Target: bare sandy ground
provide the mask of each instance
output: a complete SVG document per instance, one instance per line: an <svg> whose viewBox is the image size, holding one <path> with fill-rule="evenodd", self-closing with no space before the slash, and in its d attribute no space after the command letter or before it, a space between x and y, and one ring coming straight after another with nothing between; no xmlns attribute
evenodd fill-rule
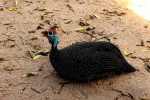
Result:
<svg viewBox="0 0 150 100"><path fill-rule="evenodd" d="M15 0L1 0L0 3L0 100L83 100L87 99L88 100L150 100L150 74L144 67L145 59L149 61L148 57L150 57L150 53L140 51L143 50L150 49L150 43L148 42L150 38L150 22L145 20L134 13L129 9L125 5L125 1L121 3L121 0L19 0L19 2L16 11L13 7L15 6ZM59 48L62 48L71 44L75 42L84 41L90 41L92 40L90 36L76 31L74 30L83 26L78 25L80 21L88 23L90 25L84 27L92 27L96 26L93 33L90 34L101 36L106 35L112 33L117 33L110 37L109 36L110 41L115 44L123 51L125 50L132 54L126 57L127 61L133 65L138 71L131 73L113 76L106 79L91 82L83 83L75 83L61 84L64 80L60 78L54 71L49 61L48 56L43 57L40 59L34 60L26 54L28 51L45 50L49 50L50 46L47 41L39 32L43 31L39 26L46 28L55 24L59 26L58 30L59 36ZM39 75L27 78L26 77L22 78L22 75L32 71L39 72ZM141 41L143 41L144 45L141 45Z"/></svg>

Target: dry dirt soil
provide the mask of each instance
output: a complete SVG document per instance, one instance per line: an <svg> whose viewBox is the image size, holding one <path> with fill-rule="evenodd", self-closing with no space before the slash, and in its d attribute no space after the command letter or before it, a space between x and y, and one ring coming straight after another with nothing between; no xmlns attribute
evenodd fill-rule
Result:
<svg viewBox="0 0 150 100"><path fill-rule="evenodd" d="M150 22L145 20L131 11L131 10L126 7L126 1L120 0L19 0L19 2L15 4L15 0L0 0L0 100L86 100L84 99L91 100L150 100L150 74L144 67L144 63L149 62L150 52L145 52L140 50L145 50L150 49ZM119 47L122 51L126 51L133 54L125 56L126 60L138 70L138 71L131 73L117 75L101 80L84 83L66 83L66 81L60 78L56 73L50 64L48 56L44 56L40 59L34 60L29 56L29 51L45 50L49 50L50 46L46 38L41 35L42 27L46 29L55 24L59 25L58 26L59 42L58 48L62 48L72 44L73 43L81 41L92 41L93 39L89 34L97 37L101 37L115 32L112 36L108 37L110 41ZM95 27L95 29L87 32L90 34L81 33L74 30L82 27L85 28L90 28ZM36 76L28 77L22 77L25 73L32 72L32 71L40 73Z"/></svg>

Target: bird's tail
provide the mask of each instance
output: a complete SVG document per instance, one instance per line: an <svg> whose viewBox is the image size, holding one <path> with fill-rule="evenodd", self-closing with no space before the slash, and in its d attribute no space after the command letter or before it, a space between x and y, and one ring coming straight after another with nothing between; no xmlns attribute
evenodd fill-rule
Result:
<svg viewBox="0 0 150 100"><path fill-rule="evenodd" d="M131 65L127 62L125 62L124 71L127 72L133 72L137 70Z"/></svg>

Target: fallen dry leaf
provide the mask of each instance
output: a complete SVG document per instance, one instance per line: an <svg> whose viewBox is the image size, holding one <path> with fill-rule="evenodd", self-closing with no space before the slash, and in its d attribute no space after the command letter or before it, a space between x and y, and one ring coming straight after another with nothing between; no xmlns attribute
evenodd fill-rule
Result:
<svg viewBox="0 0 150 100"><path fill-rule="evenodd" d="M47 9L38 9L38 11L47 11Z"/></svg>
<svg viewBox="0 0 150 100"><path fill-rule="evenodd" d="M78 28L74 30L77 32L85 32L85 29L83 28Z"/></svg>
<svg viewBox="0 0 150 100"><path fill-rule="evenodd" d="M69 18L62 18L62 20L69 20Z"/></svg>
<svg viewBox="0 0 150 100"><path fill-rule="evenodd" d="M32 1L28 0L24 1L27 3L34 3Z"/></svg>
<svg viewBox="0 0 150 100"><path fill-rule="evenodd" d="M141 97L141 99L139 100L149 100L149 99L145 97Z"/></svg>
<svg viewBox="0 0 150 100"><path fill-rule="evenodd" d="M81 22L83 21L79 22L79 25L82 26L89 26L89 24L85 22Z"/></svg>
<svg viewBox="0 0 150 100"><path fill-rule="evenodd" d="M96 14L93 14L94 17L98 19L100 19L100 16Z"/></svg>
<svg viewBox="0 0 150 100"><path fill-rule="evenodd" d="M50 20L46 20L43 22L50 25ZM42 26L44 25L39 25Z"/></svg>
<svg viewBox="0 0 150 100"><path fill-rule="evenodd" d="M18 6L19 0L16 0L15 4L17 5L15 6Z"/></svg>
<svg viewBox="0 0 150 100"><path fill-rule="evenodd" d="M36 8L32 11L37 11L35 10L40 11L47 11L47 9L43 8L37 8L39 7Z"/></svg>
<svg viewBox="0 0 150 100"><path fill-rule="evenodd" d="M34 30L30 30L32 31L28 31L28 33L35 33L37 31Z"/></svg>
<svg viewBox="0 0 150 100"><path fill-rule="evenodd" d="M36 52L35 55L39 55L46 56L49 54L49 50L43 51L40 50Z"/></svg>
<svg viewBox="0 0 150 100"><path fill-rule="evenodd" d="M127 13L121 12L123 13L116 13L116 15L121 16L125 15Z"/></svg>
<svg viewBox="0 0 150 100"><path fill-rule="evenodd" d="M16 46L17 45L13 44L9 46L11 48Z"/></svg>
<svg viewBox="0 0 150 100"><path fill-rule="evenodd" d="M132 54L133 53L129 53L129 52L124 50L123 53L125 56L128 56Z"/></svg>
<svg viewBox="0 0 150 100"><path fill-rule="evenodd" d="M29 72L25 74L21 77L25 77L36 76L40 73L37 72Z"/></svg>
<svg viewBox="0 0 150 100"><path fill-rule="evenodd" d="M150 57L148 57L142 60L145 62L149 62L150 61Z"/></svg>
<svg viewBox="0 0 150 100"><path fill-rule="evenodd" d="M41 58L43 56L41 55L35 55L37 56L33 57L33 60L36 60Z"/></svg>
<svg viewBox="0 0 150 100"><path fill-rule="evenodd" d="M47 2L40 0L39 0L37 2L44 4Z"/></svg>
<svg viewBox="0 0 150 100"><path fill-rule="evenodd" d="M142 49L144 50L140 50L145 53L147 52L150 52L150 50L146 49Z"/></svg>
<svg viewBox="0 0 150 100"><path fill-rule="evenodd" d="M30 38L30 40L37 40L39 38L35 37L31 37L33 38Z"/></svg>
<svg viewBox="0 0 150 100"><path fill-rule="evenodd" d="M40 26L39 27L38 25L37 30L42 29L44 28Z"/></svg>
<svg viewBox="0 0 150 100"><path fill-rule="evenodd" d="M55 9L52 10L54 11L60 11L60 9L59 8L55 8Z"/></svg>
<svg viewBox="0 0 150 100"><path fill-rule="evenodd" d="M146 63L145 65L145 69L149 72L150 72L150 65Z"/></svg>
<svg viewBox="0 0 150 100"><path fill-rule="evenodd" d="M2 25L12 25L12 23L5 23Z"/></svg>
<svg viewBox="0 0 150 100"><path fill-rule="evenodd" d="M18 7L19 2L18 4L19 0L16 0L15 3L15 7L9 8L7 9L10 11L16 11Z"/></svg>
<svg viewBox="0 0 150 100"><path fill-rule="evenodd" d="M4 9L2 8L0 8L0 11L4 11Z"/></svg>
<svg viewBox="0 0 150 100"><path fill-rule="evenodd" d="M74 20L70 19L69 21L65 22L65 24L69 24Z"/></svg>
<svg viewBox="0 0 150 100"><path fill-rule="evenodd" d="M115 15L120 16L126 15L128 13L122 12L120 13L116 11L110 11L106 9L104 9L102 10L106 12L106 15L113 16Z"/></svg>
<svg viewBox="0 0 150 100"><path fill-rule="evenodd" d="M86 31L91 31L95 29L95 27L90 28L89 26L87 29L86 27ZM93 32L95 32L94 30Z"/></svg>
<svg viewBox="0 0 150 100"><path fill-rule="evenodd" d="M5 61L5 59L4 58L0 58L0 61Z"/></svg>

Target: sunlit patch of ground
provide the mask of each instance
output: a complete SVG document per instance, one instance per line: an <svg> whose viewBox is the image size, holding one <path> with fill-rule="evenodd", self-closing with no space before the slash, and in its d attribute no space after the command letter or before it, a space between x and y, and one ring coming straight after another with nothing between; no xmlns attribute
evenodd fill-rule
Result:
<svg viewBox="0 0 150 100"><path fill-rule="evenodd" d="M128 2L127 7L137 14L144 18L145 19L150 21L150 0L128 0Z"/></svg>

